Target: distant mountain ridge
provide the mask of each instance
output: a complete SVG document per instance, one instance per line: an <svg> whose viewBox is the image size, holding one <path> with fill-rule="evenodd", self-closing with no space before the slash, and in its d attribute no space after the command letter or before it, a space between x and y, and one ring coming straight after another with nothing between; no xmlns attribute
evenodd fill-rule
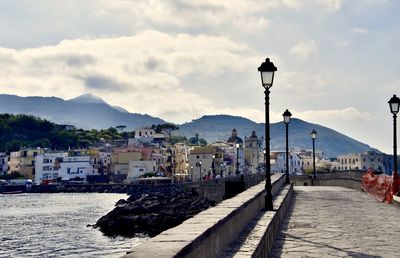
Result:
<svg viewBox="0 0 400 258"><path fill-rule="evenodd" d="M153 124L166 123L162 119L150 116L146 114L140 114L123 112L109 105L101 99L90 95L85 95L69 100L65 100L55 97L21 97L13 95L0 94L0 113L23 114L28 114L44 118L59 124L71 124L84 129L100 129L112 127L119 125L126 125L128 130L133 130L142 126L150 126Z"/></svg>
<svg viewBox="0 0 400 258"><path fill-rule="evenodd" d="M87 94L68 100L55 97L21 97L13 95L0 94L0 113L29 114L43 118L59 124L71 124L84 129L102 129L126 124L128 130L133 130L145 126L166 123L163 119L147 115L130 113L122 108L109 106L104 100L91 94ZM340 154L362 152L374 149L369 146L326 127L293 118L290 123L289 130L289 146L304 149L312 149L312 142L309 134L313 128L319 133L316 142L316 149L322 151L329 157L335 157ZM239 137L244 140L245 136L249 137L253 129L259 137L264 137L264 123L258 123L246 118L227 115L207 115L189 122L179 125L180 129L173 133L190 137L197 133L210 143L216 141L227 140L233 128L237 129ZM285 131L283 122L271 123L271 150L285 150Z"/></svg>
<svg viewBox="0 0 400 258"><path fill-rule="evenodd" d="M289 146L308 150L312 149L312 141L310 137L310 132L314 129L319 133L316 142L316 149L324 152L327 157L335 157L340 154L362 152L375 150L368 145L360 142L329 128L316 124L309 123L299 119L292 118L289 127ZM265 128L264 123L257 123L245 118L226 115L216 115L214 116L204 116L189 123L181 124L179 132L176 133L189 137L199 133L199 135L209 141L227 140L231 134L233 127L237 130L238 135L243 140L251 135L253 129L258 137L264 137ZM285 151L285 126L283 122L270 123L271 150Z"/></svg>

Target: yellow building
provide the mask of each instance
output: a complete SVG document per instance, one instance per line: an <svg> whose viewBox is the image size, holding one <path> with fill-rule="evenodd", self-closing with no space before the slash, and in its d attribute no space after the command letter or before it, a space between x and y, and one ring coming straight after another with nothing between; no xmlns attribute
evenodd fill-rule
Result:
<svg viewBox="0 0 400 258"><path fill-rule="evenodd" d="M191 149L192 151L194 147L188 147L186 144L182 143L178 143L173 145L173 154L172 171L173 175L177 178L187 179L189 175L189 165L188 156Z"/></svg>
<svg viewBox="0 0 400 258"><path fill-rule="evenodd" d="M111 154L111 173L114 178L119 178L120 180L124 180L128 174L129 170L129 161L137 161L142 160L142 152L138 151L122 151L120 152L115 152ZM115 181L119 181L118 179Z"/></svg>
<svg viewBox="0 0 400 258"><path fill-rule="evenodd" d="M37 149L23 149L19 151L10 153L10 172L17 172L29 179L34 179L35 171L35 157L38 155L42 155L44 152L44 150L39 148Z"/></svg>

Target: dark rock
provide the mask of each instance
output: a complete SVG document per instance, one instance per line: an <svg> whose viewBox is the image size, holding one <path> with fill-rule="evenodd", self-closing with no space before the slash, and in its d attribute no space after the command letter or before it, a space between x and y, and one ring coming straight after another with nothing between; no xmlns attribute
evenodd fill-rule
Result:
<svg viewBox="0 0 400 258"><path fill-rule="evenodd" d="M120 207L124 207L127 203L127 201L123 199L119 199L121 200L118 200L116 204L115 205L115 206Z"/></svg>
<svg viewBox="0 0 400 258"><path fill-rule="evenodd" d="M159 186L139 186L128 188L130 195L127 200L119 200L113 210L98 220L95 226L99 228L104 234L111 236L121 235L130 237L139 234L146 234L151 237L156 235L165 230L178 225L187 219L192 217L198 213L214 205L215 203L199 196L192 188L187 192L175 185Z"/></svg>

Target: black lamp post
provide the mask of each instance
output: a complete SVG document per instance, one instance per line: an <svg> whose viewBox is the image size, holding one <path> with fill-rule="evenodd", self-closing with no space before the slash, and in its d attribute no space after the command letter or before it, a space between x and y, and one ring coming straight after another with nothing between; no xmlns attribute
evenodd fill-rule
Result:
<svg viewBox="0 0 400 258"><path fill-rule="evenodd" d="M236 152L237 156L236 159L237 157L236 162L236 174L238 177L239 173L239 150L240 144L238 143L236 143Z"/></svg>
<svg viewBox="0 0 400 258"><path fill-rule="evenodd" d="M269 111L269 99L270 89L273 85L274 73L277 69L268 57L258 68L259 73L260 72L262 84L265 90L264 92L265 94L265 149L266 153L265 172L265 209L271 211L273 210L272 195L272 189L270 169L270 134Z"/></svg>
<svg viewBox="0 0 400 258"><path fill-rule="evenodd" d="M201 168L202 161L200 161L198 162L200 169L200 181L202 181L202 166Z"/></svg>
<svg viewBox="0 0 400 258"><path fill-rule="evenodd" d="M266 151L264 147L263 152L263 157L264 165L264 169L265 171L266 164L265 166L266 162ZM266 173L266 171L263 172Z"/></svg>
<svg viewBox="0 0 400 258"><path fill-rule="evenodd" d="M212 176L215 177L215 164L214 166L215 158L215 154L213 154L212 157Z"/></svg>
<svg viewBox="0 0 400 258"><path fill-rule="evenodd" d="M397 118L397 113L399 112L400 106L400 98L395 95L393 95L393 97L389 100L388 104L389 102L391 112L393 115L393 147L394 169L393 176L396 172L396 175L398 170L397 157L397 126L396 122Z"/></svg>
<svg viewBox="0 0 400 258"><path fill-rule="evenodd" d="M312 139L313 147L313 172L312 181L312 185L314 185L314 181L316 178L316 174L315 157L315 140L317 137L317 132L314 128L310 134Z"/></svg>
<svg viewBox="0 0 400 258"><path fill-rule="evenodd" d="M290 122L290 119L292 115L288 110L287 108L284 113L281 115L283 116L286 129L286 184L290 184L289 171L289 149L288 144L289 146L288 139L288 126Z"/></svg>

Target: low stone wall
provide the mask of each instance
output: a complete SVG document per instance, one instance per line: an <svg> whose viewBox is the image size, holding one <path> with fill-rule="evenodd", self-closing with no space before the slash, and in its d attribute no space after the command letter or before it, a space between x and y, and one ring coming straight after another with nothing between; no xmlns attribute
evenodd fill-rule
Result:
<svg viewBox="0 0 400 258"><path fill-rule="evenodd" d="M342 171L344 172L322 173L317 173L317 177L314 181L314 185L319 186L339 186L353 189L361 191L361 183L362 175L366 172L360 171ZM313 181L307 176L291 176L290 179L293 184L299 186L304 186L306 185L311 186Z"/></svg>
<svg viewBox="0 0 400 258"><path fill-rule="evenodd" d="M151 239L137 246L128 254L124 257L203 257L205 258L218 257L225 248L234 240L235 240L242 230L264 207L264 190L265 184L262 182L230 199L223 201L216 206L200 213L176 227L166 231ZM276 194L285 182L283 174L274 174L272 177L272 193Z"/></svg>
<svg viewBox="0 0 400 258"><path fill-rule="evenodd" d="M276 196L274 198L274 211L262 212L260 216L256 218L256 222L254 227L243 242L238 250L234 250L233 254L226 256L229 257L258 257L262 258L267 257L267 254L271 251L274 241L279 233L281 224L290 205L293 194L293 185L285 185L281 192Z"/></svg>
<svg viewBox="0 0 400 258"><path fill-rule="evenodd" d="M258 173L256 174L252 174L243 176L243 178L240 176L224 178L219 179L215 179L207 181L192 183L188 183L187 186L188 187L194 188L199 195L208 199L214 201L218 203L225 199L226 189L226 182L238 182L244 179L244 188L247 189L265 180L265 173Z"/></svg>

